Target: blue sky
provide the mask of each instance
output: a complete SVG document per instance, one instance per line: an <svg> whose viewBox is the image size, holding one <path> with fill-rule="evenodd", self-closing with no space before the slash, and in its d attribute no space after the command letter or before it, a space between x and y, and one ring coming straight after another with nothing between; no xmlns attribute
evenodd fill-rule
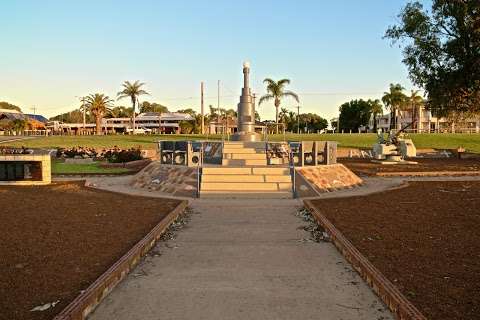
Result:
<svg viewBox="0 0 480 320"><path fill-rule="evenodd" d="M363 1L283 0L235 1L231 0L187 1L124 0L43 1L29 0L13 1L1 0L0 6L0 99L22 106L25 112L35 106L39 113L50 116L79 107L75 96L98 92L114 96L124 80L140 80L147 83L146 88L151 94L146 100L159 102L173 109L191 107L198 110L200 81L206 81L206 104L216 105L217 79L221 80L221 107L236 108L242 82L241 66L244 59L252 62L252 90L260 95L265 93L262 81L265 77L292 79L290 89L300 94L302 111L317 113L329 119L337 114L338 105L353 98L379 98L390 82L400 82L410 90L411 86L401 59L401 51L382 38L387 27L396 21L396 16L407 1L367 0ZM273 106L269 104L258 108L262 118L274 118ZM286 99L283 106L293 110L296 103ZM129 105L127 100L116 104Z"/></svg>

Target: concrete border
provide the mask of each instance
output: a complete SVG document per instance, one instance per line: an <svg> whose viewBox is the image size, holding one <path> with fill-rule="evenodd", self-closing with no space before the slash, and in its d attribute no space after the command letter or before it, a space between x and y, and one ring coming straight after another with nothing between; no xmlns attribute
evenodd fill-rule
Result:
<svg viewBox="0 0 480 320"><path fill-rule="evenodd" d="M402 320L428 320L425 316L405 297L393 283L389 280L364 256L355 247L324 215L320 213L310 200L305 200L304 205L309 210L320 225L322 225L329 234L334 244L340 252L352 266L389 308L397 319Z"/></svg>
<svg viewBox="0 0 480 320"><path fill-rule="evenodd" d="M429 177L462 176L480 176L480 171L414 171L410 172L407 171L403 172L379 172L374 175L384 177Z"/></svg>
<svg viewBox="0 0 480 320"><path fill-rule="evenodd" d="M141 258L152 248L160 237L166 230L187 207L189 201L181 201L179 205L174 209L165 217L143 238L105 272L98 278L84 291L79 295L57 315L54 318L54 320L84 320L95 308L112 290L116 285L122 281L131 270L139 263Z"/></svg>

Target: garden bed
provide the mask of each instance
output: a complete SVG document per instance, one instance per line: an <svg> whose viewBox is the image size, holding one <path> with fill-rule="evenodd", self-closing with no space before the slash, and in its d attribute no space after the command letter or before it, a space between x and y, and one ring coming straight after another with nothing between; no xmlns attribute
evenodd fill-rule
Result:
<svg viewBox="0 0 480 320"><path fill-rule="evenodd" d="M359 175L373 176L393 173L398 172L436 172L434 173L448 172L455 173L480 171L480 157L478 158L468 159L446 158L429 159L416 158L412 160L418 162L418 164L408 164L384 165L372 162L370 159L340 159L339 162L345 165L356 174Z"/></svg>
<svg viewBox="0 0 480 320"><path fill-rule="evenodd" d="M181 202L174 200L131 196L86 188L81 181L77 183L56 183L48 186L30 187L0 187L0 203L2 203L0 231L2 238L0 248L0 319L51 319L101 275L160 222L165 216ZM54 307L44 311L29 311L33 308L58 301Z"/></svg>
<svg viewBox="0 0 480 320"><path fill-rule="evenodd" d="M480 181L460 182L412 182L404 188L366 196L337 199L316 200L312 202L319 212L328 218L376 268L380 270L427 318L439 320L468 319L477 319L480 312L480 231Z"/></svg>

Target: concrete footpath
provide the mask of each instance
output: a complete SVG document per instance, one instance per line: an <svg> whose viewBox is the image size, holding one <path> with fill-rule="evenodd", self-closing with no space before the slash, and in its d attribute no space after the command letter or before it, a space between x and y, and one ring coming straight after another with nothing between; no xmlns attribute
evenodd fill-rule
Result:
<svg viewBox="0 0 480 320"><path fill-rule="evenodd" d="M302 204L296 200L200 200L192 201L191 206L194 212L187 227L180 231L176 239L159 243L149 256L111 293L95 311L90 318L95 320L108 319L128 320L171 319L290 319L354 320L393 319L390 313L364 282L330 243L308 241L310 234L300 228L308 224L294 215Z"/></svg>

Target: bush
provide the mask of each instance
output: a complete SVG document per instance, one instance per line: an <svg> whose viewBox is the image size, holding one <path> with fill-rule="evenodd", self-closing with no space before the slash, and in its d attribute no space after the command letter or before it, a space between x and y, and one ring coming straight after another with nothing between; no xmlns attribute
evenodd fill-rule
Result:
<svg viewBox="0 0 480 320"><path fill-rule="evenodd" d="M103 153L103 156L108 162L113 163L121 163L134 161L143 159L142 155L141 154L141 150L137 148L133 148L126 150L122 150L115 147L115 148L108 150Z"/></svg>
<svg viewBox="0 0 480 320"><path fill-rule="evenodd" d="M57 153L56 154L57 158L73 158L77 156L84 158L95 158L97 157L97 153L95 149L91 148L78 147L74 147L70 149L61 148L57 149Z"/></svg>

